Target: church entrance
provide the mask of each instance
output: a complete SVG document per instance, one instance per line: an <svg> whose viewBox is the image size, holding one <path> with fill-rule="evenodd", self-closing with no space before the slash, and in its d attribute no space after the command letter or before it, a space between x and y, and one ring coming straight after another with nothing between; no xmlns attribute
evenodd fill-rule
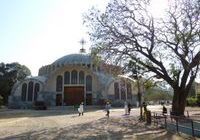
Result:
<svg viewBox="0 0 200 140"><path fill-rule="evenodd" d="M56 97L56 106L61 106L62 104L62 94L57 94Z"/></svg>
<svg viewBox="0 0 200 140"><path fill-rule="evenodd" d="M66 105L78 105L82 102L84 102L84 88L83 86L79 86L77 87L64 87L64 101Z"/></svg>
<svg viewBox="0 0 200 140"><path fill-rule="evenodd" d="M86 94L86 105L92 105L92 94Z"/></svg>

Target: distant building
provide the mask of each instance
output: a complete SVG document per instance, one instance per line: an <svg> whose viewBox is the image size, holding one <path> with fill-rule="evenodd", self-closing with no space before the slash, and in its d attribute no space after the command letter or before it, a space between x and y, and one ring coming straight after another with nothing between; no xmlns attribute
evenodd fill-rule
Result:
<svg viewBox="0 0 200 140"><path fill-rule="evenodd" d="M79 103L83 102L87 105L91 105L102 104L106 100L110 100L114 105L114 103L127 101L135 105L137 100L137 89L134 82L129 78L118 76L122 74L120 67L112 65L107 64L102 61L97 65L94 63L93 59L90 54L87 54L82 51L77 54L70 54L62 57L51 64L44 66L40 67L38 76L26 78L25 80L16 82L9 98L9 106L12 108L18 108L31 107L34 101L41 100L46 102L50 106L61 106L68 105L66 106L81 104Z"/></svg>
<svg viewBox="0 0 200 140"><path fill-rule="evenodd" d="M198 94L200 94L200 83L196 82L193 82L193 83L189 92L188 98L189 97L194 97Z"/></svg>
<svg viewBox="0 0 200 140"><path fill-rule="evenodd" d="M200 94L200 83L196 82L195 83L195 91L196 95L199 94Z"/></svg>

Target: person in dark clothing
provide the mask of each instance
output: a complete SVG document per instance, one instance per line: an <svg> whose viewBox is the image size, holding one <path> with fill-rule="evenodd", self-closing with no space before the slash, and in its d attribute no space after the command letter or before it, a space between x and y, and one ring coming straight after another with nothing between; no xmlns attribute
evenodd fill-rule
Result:
<svg viewBox="0 0 200 140"><path fill-rule="evenodd" d="M109 119L110 110L111 106L109 102L107 102L105 108L107 114L106 115Z"/></svg>
<svg viewBox="0 0 200 140"><path fill-rule="evenodd" d="M167 114L167 109L163 104L163 115L166 114Z"/></svg>
<svg viewBox="0 0 200 140"><path fill-rule="evenodd" d="M143 102L144 113L145 112L147 111L147 106L146 102Z"/></svg>
<svg viewBox="0 0 200 140"><path fill-rule="evenodd" d="M132 104L128 103L128 115L130 115L131 109L131 105Z"/></svg>

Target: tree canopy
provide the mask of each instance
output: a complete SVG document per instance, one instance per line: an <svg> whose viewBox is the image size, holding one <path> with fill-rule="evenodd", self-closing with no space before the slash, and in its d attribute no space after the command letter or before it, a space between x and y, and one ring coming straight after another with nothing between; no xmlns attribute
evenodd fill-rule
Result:
<svg viewBox="0 0 200 140"><path fill-rule="evenodd" d="M189 91L199 71L200 59L200 0L173 0L169 1L169 4L163 17L155 18L148 9L150 6L151 0L111 0L108 4L104 12L94 8L89 11L85 17L86 26L89 27L89 34L93 43L93 47L97 49L100 55L106 58L110 58L109 61L115 62L123 64L131 60L136 62L150 73L155 74L157 78L162 78L174 89L173 105L172 110L182 115L185 109L178 106L185 106L185 101Z"/></svg>
<svg viewBox="0 0 200 140"><path fill-rule="evenodd" d="M18 64L20 63L12 63L8 64L0 63L0 96L4 97L3 98L3 103L6 104L8 100L8 96L10 95L11 90L13 86L16 81L20 81L24 79L26 77L30 75L31 75L31 73L29 69L26 66L22 65Z"/></svg>

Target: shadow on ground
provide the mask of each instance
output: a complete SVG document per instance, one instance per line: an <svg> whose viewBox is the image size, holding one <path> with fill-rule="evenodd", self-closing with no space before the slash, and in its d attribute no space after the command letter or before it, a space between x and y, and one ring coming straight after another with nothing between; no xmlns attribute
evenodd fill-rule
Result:
<svg viewBox="0 0 200 140"><path fill-rule="evenodd" d="M156 127L146 125L143 123L137 121L136 118L132 117L113 117L113 118L106 119L108 118L102 118L96 121L91 121L93 122L83 124L75 125L68 127L60 128L56 128L40 130L21 134L9 137L4 138L4 139L9 140L22 140L20 139L28 140L26 139L35 140L46 139L57 140L61 139L72 140L130 140L141 140L145 139L152 140L184 140L185 138L180 137L175 134L168 132L163 129L160 129Z"/></svg>
<svg viewBox="0 0 200 140"><path fill-rule="evenodd" d="M77 108L75 108L72 106L67 106L65 107L61 107L63 108L59 107L52 108L45 110L41 110L25 109L9 109L4 111L0 111L0 119L16 118L27 117L41 117L52 116L63 115L78 114ZM99 106L95 107L89 107L85 109L85 113L88 112L97 111L95 110L99 110L103 107L98 107Z"/></svg>

